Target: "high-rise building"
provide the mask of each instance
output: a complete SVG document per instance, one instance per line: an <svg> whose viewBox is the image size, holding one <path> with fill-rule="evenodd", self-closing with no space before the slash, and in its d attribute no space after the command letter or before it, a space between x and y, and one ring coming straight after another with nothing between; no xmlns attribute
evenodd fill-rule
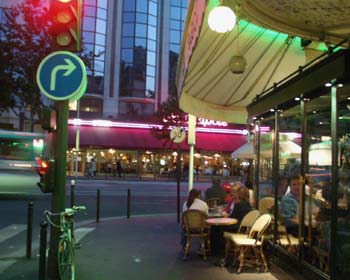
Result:
<svg viewBox="0 0 350 280"><path fill-rule="evenodd" d="M179 54L182 33L188 0L121 0L117 1L99 0L84 0L83 35L83 46L86 53L93 52L92 70L88 71L89 79L87 92L80 102L80 116L118 119L137 120L154 114L160 103L167 99L169 90L173 90L176 72L177 58Z"/></svg>

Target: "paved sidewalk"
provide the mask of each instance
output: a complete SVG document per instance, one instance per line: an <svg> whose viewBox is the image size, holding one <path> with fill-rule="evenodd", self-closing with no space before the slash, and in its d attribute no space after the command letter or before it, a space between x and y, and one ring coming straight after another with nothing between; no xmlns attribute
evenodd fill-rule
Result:
<svg viewBox="0 0 350 280"><path fill-rule="evenodd" d="M134 216L129 219L121 218L102 219L98 225L94 222L85 222L77 226L92 227L97 227L81 240L81 247L77 252L76 258L77 268L77 280L114 280L118 279L127 280L139 279L148 280L191 280L195 279L208 280L230 280L234 279L241 280L270 280L283 279L277 277L275 273L258 273L252 269L248 269L240 274L235 273L231 268L221 268L214 265L216 258L211 257L205 262L193 250L186 261L182 261L182 253L180 245L180 227L176 221L176 215L168 214L168 215ZM21 260L6 271L2 280L26 279L33 280L37 279L38 263L38 258L36 257L31 260Z"/></svg>

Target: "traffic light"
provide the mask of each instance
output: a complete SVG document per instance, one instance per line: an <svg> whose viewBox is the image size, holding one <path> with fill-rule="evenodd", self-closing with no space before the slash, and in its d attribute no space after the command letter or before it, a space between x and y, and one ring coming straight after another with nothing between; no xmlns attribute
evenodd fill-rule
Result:
<svg viewBox="0 0 350 280"><path fill-rule="evenodd" d="M40 176L40 182L37 183L38 186L43 193L49 193L53 192L55 185L55 161L51 159L36 158L37 161L39 165L37 168L37 172Z"/></svg>
<svg viewBox="0 0 350 280"><path fill-rule="evenodd" d="M50 27L49 31L52 38L52 42L56 50L81 51L81 29L82 7L82 0L50 0L50 6L49 11L52 25Z"/></svg>

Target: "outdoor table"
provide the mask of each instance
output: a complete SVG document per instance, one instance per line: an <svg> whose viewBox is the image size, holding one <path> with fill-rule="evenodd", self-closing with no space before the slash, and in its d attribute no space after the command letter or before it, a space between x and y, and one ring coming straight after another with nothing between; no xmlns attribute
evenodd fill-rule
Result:
<svg viewBox="0 0 350 280"><path fill-rule="evenodd" d="M213 209L209 209L208 216L210 218L218 218L223 217L223 212L218 210Z"/></svg>
<svg viewBox="0 0 350 280"><path fill-rule="evenodd" d="M223 252L224 252L225 244L223 236L223 232L226 225L227 226L233 225L238 223L237 219L222 217L218 218L208 218L206 221L207 224L211 226L210 241L211 239L211 251L213 255L219 254Z"/></svg>
<svg viewBox="0 0 350 280"><path fill-rule="evenodd" d="M208 218L206 221L206 222L208 225L221 226L225 226L237 224L237 219L231 218L221 217L217 217L219 218Z"/></svg>

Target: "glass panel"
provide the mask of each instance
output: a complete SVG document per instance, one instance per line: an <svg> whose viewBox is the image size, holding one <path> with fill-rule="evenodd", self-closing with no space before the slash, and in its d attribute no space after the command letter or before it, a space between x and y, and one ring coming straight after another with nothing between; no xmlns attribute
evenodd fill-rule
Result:
<svg viewBox="0 0 350 280"><path fill-rule="evenodd" d="M303 181L301 175L301 132L302 128L300 106L299 104L291 108L280 114L279 141L279 167L278 190L277 190L280 201L280 207L279 211L280 215L278 219L279 225L286 227L286 232L293 238L298 238L300 235L299 231L300 217L302 204L300 204L303 185ZM285 248L295 255L297 252L296 248L289 247ZM283 231L281 238L285 238ZM289 179L289 186L286 185L288 181Z"/></svg>
<svg viewBox="0 0 350 280"><path fill-rule="evenodd" d="M188 8L182 8L181 11L182 15L181 16L181 20L184 21L186 19L187 9Z"/></svg>
<svg viewBox="0 0 350 280"><path fill-rule="evenodd" d="M105 34L106 32L106 22L105 20L97 19L96 26L96 32L102 33Z"/></svg>
<svg viewBox="0 0 350 280"><path fill-rule="evenodd" d="M101 19L107 20L107 10L99 8L97 10L97 17Z"/></svg>
<svg viewBox="0 0 350 280"><path fill-rule="evenodd" d="M156 41L150 40L146 41L148 42L148 50L155 51L156 51Z"/></svg>
<svg viewBox="0 0 350 280"><path fill-rule="evenodd" d="M329 274L325 260L329 259L328 253L330 249L330 230L331 210L330 197L331 187L330 183L331 179L331 143L330 139L331 131L331 114L330 110L331 106L331 100L329 92L326 92L322 95L306 103L306 115L307 135L306 135L308 151L307 162L307 184L305 188L306 199L305 204L305 238L306 244L312 245L304 248L306 253L304 257L306 261Z"/></svg>
<svg viewBox="0 0 350 280"><path fill-rule="evenodd" d="M89 44L89 43L93 44L95 40L94 41L95 34L92 32L83 31L83 35L82 36L84 44L85 46L85 44Z"/></svg>
<svg viewBox="0 0 350 280"><path fill-rule="evenodd" d="M123 36L134 36L134 24L123 24Z"/></svg>
<svg viewBox="0 0 350 280"><path fill-rule="evenodd" d="M150 76L155 77L155 72L156 68L153 66L147 65L147 75Z"/></svg>
<svg viewBox="0 0 350 280"><path fill-rule="evenodd" d="M181 9L177 7L171 7L170 15L171 19L173 19L180 20L181 18Z"/></svg>
<svg viewBox="0 0 350 280"><path fill-rule="evenodd" d="M123 10L126 11L135 11L135 0L124 0L123 5Z"/></svg>
<svg viewBox="0 0 350 280"><path fill-rule="evenodd" d="M156 56L154 52L148 51L147 52L147 64L151 65L155 65L156 63Z"/></svg>
<svg viewBox="0 0 350 280"><path fill-rule="evenodd" d="M96 0L85 0L84 3L84 5L87 5L96 6L97 2Z"/></svg>
<svg viewBox="0 0 350 280"><path fill-rule="evenodd" d="M127 63L132 63L133 61L133 50L131 49L132 50L128 49L122 49L122 60Z"/></svg>
<svg viewBox="0 0 350 280"><path fill-rule="evenodd" d="M176 6L181 6L181 0L171 0L171 5Z"/></svg>
<svg viewBox="0 0 350 280"><path fill-rule="evenodd" d="M95 62L94 67L96 71L103 72L104 70L104 62L99 60L95 60Z"/></svg>
<svg viewBox="0 0 350 280"><path fill-rule="evenodd" d="M137 5L136 9L137 11L147 13L147 0L137 0Z"/></svg>
<svg viewBox="0 0 350 280"><path fill-rule="evenodd" d="M272 173L273 175L272 166L272 138L274 127L274 119L268 119L261 122L260 128L261 132L260 141L260 154L259 177L259 191L258 195L260 199L267 196L269 197L273 196L272 181Z"/></svg>
<svg viewBox="0 0 350 280"><path fill-rule="evenodd" d="M105 51L104 47L103 47L96 45L95 46L95 57L99 59L100 60L104 61L105 59Z"/></svg>
<svg viewBox="0 0 350 280"><path fill-rule="evenodd" d="M157 26L157 18L155 16L149 15L148 16L148 22L150 25Z"/></svg>
<svg viewBox="0 0 350 280"><path fill-rule="evenodd" d="M157 16L157 4L153 2L150 1L149 4L149 14L151 14Z"/></svg>
<svg viewBox="0 0 350 280"><path fill-rule="evenodd" d="M143 13L137 13L136 16L136 22L141 23L147 23L147 14Z"/></svg>
<svg viewBox="0 0 350 280"><path fill-rule="evenodd" d="M147 76L146 79L146 90L149 90L154 91L155 87L155 79L156 78L152 77Z"/></svg>
<svg viewBox="0 0 350 280"><path fill-rule="evenodd" d="M338 203L337 214L337 218L336 239L334 243L336 254L336 259L335 263L337 267L337 279L347 279L350 271L350 218L349 214L350 198L350 113L349 98L350 100L349 88L343 87L345 88L338 88L338 94L340 95L339 110L339 127L338 125L339 139L338 146L340 150L340 156L337 158L340 160L339 169L339 186L337 192ZM329 234L329 230L325 232Z"/></svg>
<svg viewBox="0 0 350 280"><path fill-rule="evenodd" d="M143 37L145 38L147 34L147 30L146 28L147 26L143 24L136 24L136 29L135 33L136 37Z"/></svg>
<svg viewBox="0 0 350 280"><path fill-rule="evenodd" d="M84 25L84 30L91 31L95 31L95 18L86 17L85 19L84 17L83 27Z"/></svg>
<svg viewBox="0 0 350 280"><path fill-rule="evenodd" d="M175 53L179 54L180 50L180 45L176 44L170 44L170 50Z"/></svg>
<svg viewBox="0 0 350 280"><path fill-rule="evenodd" d="M84 6L84 17L95 17L96 15L96 7L92 6Z"/></svg>
<svg viewBox="0 0 350 280"><path fill-rule="evenodd" d="M177 31L170 30L170 43L180 44L180 33L181 32Z"/></svg>
<svg viewBox="0 0 350 280"><path fill-rule="evenodd" d="M101 8L107 9L108 4L108 0L98 0L98 6Z"/></svg>
<svg viewBox="0 0 350 280"><path fill-rule="evenodd" d="M123 15L123 22L134 22L135 14L136 13L128 12L124 12Z"/></svg>
<svg viewBox="0 0 350 280"><path fill-rule="evenodd" d="M143 47L145 50L147 47L146 39L136 38L135 39L135 46L138 47Z"/></svg>
<svg viewBox="0 0 350 280"><path fill-rule="evenodd" d="M181 26L181 22L177 20L171 20L170 23L170 28L176 30L180 30Z"/></svg>
<svg viewBox="0 0 350 280"><path fill-rule="evenodd" d="M96 37L96 44L101 45L105 45L106 36L101 34L98 34L97 32Z"/></svg>
<svg viewBox="0 0 350 280"><path fill-rule="evenodd" d="M122 48L133 48L134 46L134 38L132 37L123 37L122 40Z"/></svg>
<svg viewBox="0 0 350 280"><path fill-rule="evenodd" d="M148 28L148 38L151 39L156 40L157 36L156 31L158 30L154 27L149 25Z"/></svg>

